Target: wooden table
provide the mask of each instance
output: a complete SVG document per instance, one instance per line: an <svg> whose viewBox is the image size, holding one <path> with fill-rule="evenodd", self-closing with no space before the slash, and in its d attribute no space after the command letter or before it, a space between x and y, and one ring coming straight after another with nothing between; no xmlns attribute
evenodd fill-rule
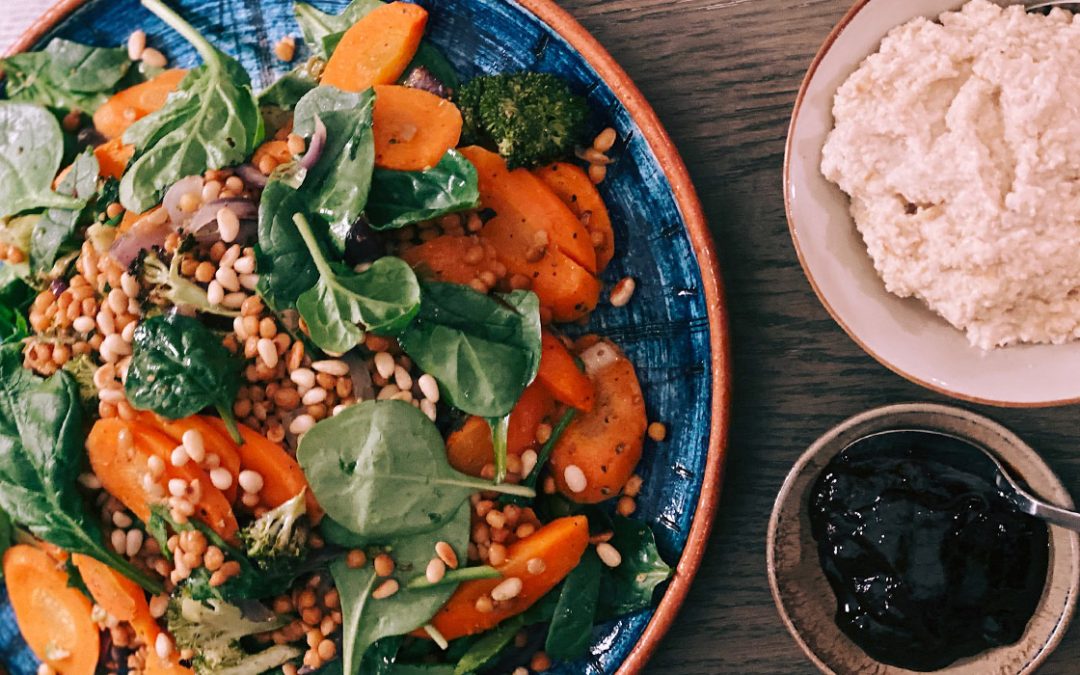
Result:
<svg viewBox="0 0 1080 675"><path fill-rule="evenodd" d="M773 499L793 461L817 436L846 417L877 405L914 400L945 400L894 375L862 352L838 327L815 298L797 262L788 233L781 190L781 169L788 119L802 76L820 43L850 5L847 0L562 0L562 4L581 20L619 60L652 102L686 159L710 220L726 281L734 344L735 396L725 487L709 551L688 601L650 666L649 672L689 675L724 673L805 673L813 670L780 623L768 589L765 572L765 531ZM1080 485L1077 411L1068 408L1043 411L981 410L1009 426L1040 450L1067 484ZM1080 655L1080 631L1073 630L1041 673L1074 673ZM8 0L22 8L45 0Z"/></svg>
<svg viewBox="0 0 1080 675"><path fill-rule="evenodd" d="M768 588L765 570L765 531L774 497L793 462L816 437L848 416L878 405L916 400L947 401L891 373L864 353L832 320L815 297L798 264L788 232L781 189L781 167L789 117L802 76L822 41L852 3L846 0L565 0L561 2L610 50L646 94L686 159L710 221L726 282L734 349L734 410L725 483L711 545L687 603L649 668L649 672L688 675L723 673L805 673L813 670L780 622ZM1068 485L1080 485L1080 422L1075 408L1042 411L979 409L1010 427L1039 450ZM1040 673L1078 672L1080 629L1073 630Z"/></svg>

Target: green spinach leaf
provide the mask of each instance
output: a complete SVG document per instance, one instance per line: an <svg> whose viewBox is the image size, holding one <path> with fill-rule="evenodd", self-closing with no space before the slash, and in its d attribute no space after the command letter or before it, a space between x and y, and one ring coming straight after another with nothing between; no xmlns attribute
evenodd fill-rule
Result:
<svg viewBox="0 0 1080 675"><path fill-rule="evenodd" d="M467 546L470 528L470 509L460 503L437 530L412 536L397 538L390 547L395 561L395 574L401 587L394 595L383 599L374 599L371 594L384 580L375 574L372 564L357 569L349 567L343 558L331 564L331 572L341 599L344 621L342 626L343 670L346 675L355 675L360 672L360 664L366 650L381 638L406 634L429 621L453 593L457 586L447 585L416 589L405 587L408 576L424 569L432 558L437 541L448 541L459 552Z"/></svg>
<svg viewBox="0 0 1080 675"><path fill-rule="evenodd" d="M42 275L50 271L59 258L78 249L77 228L87 220L86 205L96 195L99 165L91 150L77 157L70 170L60 183L57 190L60 194L78 199L81 205L77 208L49 208L34 227L30 244L30 267L35 274Z"/></svg>
<svg viewBox="0 0 1080 675"><path fill-rule="evenodd" d="M459 660L453 670L453 675L467 675L476 672L496 659L513 641L515 636L525 625L524 617L520 614L505 621L481 636Z"/></svg>
<svg viewBox="0 0 1080 675"><path fill-rule="evenodd" d="M81 208L81 200L52 192L51 185L62 159L64 148L63 136L55 116L42 106L32 104L3 101L0 105L0 218L39 208Z"/></svg>
<svg viewBox="0 0 1080 675"><path fill-rule="evenodd" d="M441 50L425 39L421 43L413 59L405 69L402 78L407 78L412 71L419 67L424 67L443 85L452 91L457 90L460 86L460 79L456 70Z"/></svg>
<svg viewBox="0 0 1080 675"><path fill-rule="evenodd" d="M263 193L259 210L257 262L260 275L257 291L268 305L278 311L292 308L299 296L318 281L319 275L304 241L293 220L295 214L305 212L306 204L296 190L280 180L271 180Z"/></svg>
<svg viewBox="0 0 1080 675"><path fill-rule="evenodd" d="M161 592L160 584L118 555L103 542L102 533L95 519L88 511L76 487L76 479L81 469L84 456L82 416L77 387L68 373L61 372L44 381L22 367L21 350L15 344L0 348L0 501L0 507L16 521L24 525L36 536L73 553L82 553L103 562L154 593Z"/></svg>
<svg viewBox="0 0 1080 675"><path fill-rule="evenodd" d="M124 142L136 145L137 156L120 181L120 201L128 211L142 212L155 205L165 189L183 177L240 163L248 158L261 141L264 134L262 118L248 75L236 61L215 48L189 24L160 0L143 0L143 4L194 46L205 64L190 72L162 108L132 125L124 134Z"/></svg>
<svg viewBox="0 0 1080 675"><path fill-rule="evenodd" d="M540 356L540 327L538 298L532 292L516 291L506 295L487 296L462 285L442 283L424 283L422 287L421 310L414 322L401 336L400 343L407 353L422 369L435 377L449 403L463 412L489 418L496 418L509 414L525 388L535 378Z"/></svg>
<svg viewBox="0 0 1080 675"><path fill-rule="evenodd" d="M608 542L620 552L623 562L616 568L604 568L598 615L601 621L611 619L652 606L654 590L671 576L672 570L662 559L657 549L654 535L648 524L621 516L614 516L613 521L613 538Z"/></svg>
<svg viewBox="0 0 1080 675"><path fill-rule="evenodd" d="M365 401L318 423L303 437L297 452L297 457L320 504L337 523L368 541L377 541L430 531L442 526L474 492L487 489L526 496L535 495L534 491L511 485L497 485L459 473L449 465L441 435L433 423L418 409L401 401Z"/></svg>
<svg viewBox="0 0 1080 675"><path fill-rule="evenodd" d="M570 573L564 582L546 639L545 650L552 658L562 660L574 660L587 653L591 640L591 631L596 615L603 564L592 547L586 550L579 563Z"/></svg>
<svg viewBox="0 0 1080 675"><path fill-rule="evenodd" d="M384 3L380 0L353 0L338 16L323 12L304 2L295 2L294 11L304 39L312 52L324 58L329 58L344 32L367 14Z"/></svg>
<svg viewBox="0 0 1080 675"><path fill-rule="evenodd" d="M18 342L29 334L27 318L27 312L36 294L33 288L24 281L15 266L5 263L0 263L0 345Z"/></svg>
<svg viewBox="0 0 1080 675"><path fill-rule="evenodd" d="M0 61L0 68L5 72L7 97L12 100L39 104L62 110L78 110L92 112L103 103L130 70L132 64L124 48L100 48L56 38L42 51L17 54Z"/></svg>
<svg viewBox="0 0 1080 675"><path fill-rule="evenodd" d="M398 228L451 213L474 208L479 205L478 177L475 167L458 152L451 149L436 166L425 171L411 172L376 169L373 176L371 190L367 204L366 213L373 229L382 230Z"/></svg>
<svg viewBox="0 0 1080 675"><path fill-rule="evenodd" d="M357 273L343 265L333 265L328 262L305 217L298 213L293 220L319 271L319 279L314 287L301 294L296 303L299 313L308 325L311 339L323 350L331 353L344 354L361 342L365 333L356 325L361 322L367 331L381 335L393 335L405 328L419 309L420 287L412 268L400 258L385 257L378 260L366 271Z"/></svg>
<svg viewBox="0 0 1080 675"><path fill-rule="evenodd" d="M287 111L293 110L299 101L314 88L318 86L318 81L312 74L312 66L320 60L310 58L308 61L296 67L281 77L261 92L258 97L258 101L261 108L271 107Z"/></svg>
<svg viewBox="0 0 1080 675"><path fill-rule="evenodd" d="M232 410L240 384L240 361L226 350L218 337L194 318L175 314L151 318L141 323L135 331L132 358L125 383L125 394L135 408L152 411L170 419L180 419L197 413L209 405L216 408L236 441L241 443Z"/></svg>

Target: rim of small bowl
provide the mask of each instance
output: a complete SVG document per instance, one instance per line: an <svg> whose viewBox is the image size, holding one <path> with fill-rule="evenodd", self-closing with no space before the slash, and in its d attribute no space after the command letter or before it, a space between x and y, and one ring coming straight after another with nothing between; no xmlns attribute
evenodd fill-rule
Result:
<svg viewBox="0 0 1080 675"><path fill-rule="evenodd" d="M727 308L718 259L702 206L684 161L654 110L626 72L597 40L571 15L552 0L502 0L522 7L566 40L598 74L613 91L643 134L670 184L673 196L683 218L701 275L710 330L711 371L712 375L710 428L707 459L700 494L686 542L668 587L641 636L617 670L618 675L631 675L641 672L672 624L689 591L704 556L719 500L730 424L731 363ZM88 0L59 0L26 30L5 55L26 51Z"/></svg>
<svg viewBox="0 0 1080 675"><path fill-rule="evenodd" d="M1072 498L1056 473L1034 449L1012 431L987 417L959 407L933 403L901 403L874 408L846 419L817 438L799 458L787 475L774 503L767 528L766 549L766 568L771 594L782 623L805 655L821 672L832 674L836 672L822 660L806 641L788 612L777 575L776 548L782 513L792 497L792 492L813 460L822 452L833 450L833 457L844 448L830 446L840 436L874 422L903 415L949 416L975 425L999 437L1002 445L1011 447L1032 462L1050 478L1047 484L1031 486L1036 493L1045 496L1048 491L1057 492L1055 504L1067 508L1073 508ZM1080 592L1080 534L1059 529L1068 543L1066 553L1073 560L1073 570L1064 607L1054 623L1052 631L1043 642L1034 658L1025 664L1019 675L1032 674L1055 650L1063 638L1073 618ZM1001 458L999 450L980 441L975 441ZM798 507L797 514L805 514L806 503ZM1054 560L1052 554L1048 566L1048 581ZM1051 554L1059 549L1050 539ZM954 435L964 439L965 434L950 431ZM902 427L921 426L905 422ZM926 423L925 428L933 429L935 425ZM1039 604L1045 602L1047 590ZM875 664L880 663L868 656Z"/></svg>
<svg viewBox="0 0 1080 675"><path fill-rule="evenodd" d="M837 39L857 15L874 0L857 0L833 28L817 52L802 81L795 101L785 144L782 184L786 216L790 235L801 267L816 296L832 318L859 347L879 363L898 375L924 388L957 400L984 405L1008 408L1046 408L1080 403L1080 396L1044 401L1017 401L981 397L954 390L912 374L898 367L870 347L839 315L820 288L804 255L796 229L791 200L791 159L793 155L794 131L810 85L822 61L830 51Z"/></svg>

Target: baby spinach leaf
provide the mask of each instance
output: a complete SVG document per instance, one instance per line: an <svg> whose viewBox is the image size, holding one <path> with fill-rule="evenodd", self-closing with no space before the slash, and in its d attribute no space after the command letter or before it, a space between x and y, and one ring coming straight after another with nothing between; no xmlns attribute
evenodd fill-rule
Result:
<svg viewBox="0 0 1080 675"><path fill-rule="evenodd" d="M293 220L294 215L305 211L305 203L297 191L280 180L271 180L263 193L259 210L257 262L260 275L257 291L268 305L279 311L293 307L298 297L317 282L319 276L305 243Z"/></svg>
<svg viewBox="0 0 1080 675"><path fill-rule="evenodd" d="M96 47L58 38L54 38L46 48L44 53L50 57L48 76L57 86L74 92L95 93L112 92L128 72L132 65L126 48L108 48ZM87 112L94 112L92 108L83 110Z"/></svg>
<svg viewBox="0 0 1080 675"><path fill-rule="evenodd" d="M519 614L505 621L481 636L458 661L453 670L453 675L467 675L476 672L496 659L513 641L518 632L525 626L525 621L523 616Z"/></svg>
<svg viewBox="0 0 1080 675"><path fill-rule="evenodd" d="M442 283L424 283L422 287L421 310L411 326L401 335L400 342L407 353L422 369L435 377L445 397L451 405L464 412L489 418L501 417L509 413L525 388L535 378L540 356L540 327L538 298L532 292L516 291L506 295L487 296L462 285Z"/></svg>
<svg viewBox="0 0 1080 675"><path fill-rule="evenodd" d="M331 519L368 541L377 541L430 531L442 526L474 491L489 489L527 496L535 495L534 491L513 485L497 485L456 472L448 463L442 438L434 424L419 409L401 401L365 401L318 423L302 439L296 455L315 495Z"/></svg>
<svg viewBox="0 0 1080 675"><path fill-rule="evenodd" d="M371 190L367 204L366 213L373 229L379 230L392 229L459 211L475 208L479 203L478 179L475 167L458 152L451 149L434 168L423 171L411 172L376 169L373 176Z"/></svg>
<svg viewBox="0 0 1080 675"><path fill-rule="evenodd" d="M86 205L96 194L99 164L91 150L77 157L71 169L57 187L58 193L81 200L78 208L50 208L36 224L31 237L30 252L30 265L33 272L40 275L49 272L60 257L77 249L78 245L76 241L77 228L85 221Z"/></svg>
<svg viewBox="0 0 1080 675"><path fill-rule="evenodd" d="M329 58L340 39L341 34L374 9L383 4L382 0L353 0L338 16L323 12L304 2L295 2L294 11L304 39L312 52L325 58Z"/></svg>
<svg viewBox="0 0 1080 675"><path fill-rule="evenodd" d="M62 158L64 145L61 129L54 115L40 105L2 101L0 105L0 218L39 208L81 208L82 204L78 199L52 192L51 185Z"/></svg>
<svg viewBox="0 0 1080 675"><path fill-rule="evenodd" d="M350 228L363 212L368 199L374 165L374 138L372 130L374 95L370 90L356 94L340 91L331 87L320 87L311 91L296 105L294 133L310 137L320 123L325 126L326 138L321 158L303 177L299 190L308 206L306 212L317 214L328 226L331 243L336 254L342 255Z"/></svg>
<svg viewBox="0 0 1080 675"><path fill-rule="evenodd" d="M293 110L299 101L314 88L318 86L318 82L311 72L311 67L316 59L312 59L296 67L278 79L259 94L258 99L261 108L271 107L286 111Z"/></svg>
<svg viewBox="0 0 1080 675"><path fill-rule="evenodd" d="M153 317L141 323L134 333L132 358L125 383L125 394L136 409L149 410L171 419L180 419L197 413L207 406L214 406L228 426L235 440L240 441L232 409L240 384L240 361L226 350L218 337L194 318L175 314Z"/></svg>
<svg viewBox="0 0 1080 675"><path fill-rule="evenodd" d="M394 335L407 326L420 306L420 287L412 268L400 258L385 257L378 260L366 271L358 273L343 265L333 265L328 262L305 217L298 213L293 220L319 272L319 279L315 286L301 294L296 303L300 315L307 323L311 338L322 350L343 355L362 341L365 333L356 325L361 322L367 331L382 335Z"/></svg>
<svg viewBox="0 0 1080 675"><path fill-rule="evenodd" d="M0 508L38 537L73 553L82 553L101 561L155 593L160 592L160 585L104 544L100 527L88 511L76 487L76 480L83 463L83 421L77 388L71 377L62 371L44 381L23 368L20 348L14 344L0 348Z"/></svg>
<svg viewBox="0 0 1080 675"><path fill-rule="evenodd" d="M604 568L598 615L601 620L606 620L651 607L655 588L671 576L672 570L662 559L657 549L654 535L648 524L621 516L614 516L613 521L613 538L608 542L620 552L623 561L617 568Z"/></svg>
<svg viewBox="0 0 1080 675"><path fill-rule="evenodd" d="M401 587L394 595L383 599L374 599L371 594L383 582L371 565L352 569L343 558L331 563L331 572L341 599L344 621L342 625L343 669L346 675L355 675L360 672L360 664L366 650L378 640L385 637L406 634L429 621L453 593L456 585L446 585L415 589L406 587L407 575L424 570L434 554L435 544L439 541L449 542L459 552L467 546L470 528L470 509L460 503L437 530L395 539L391 546L395 564L395 574Z"/></svg>
<svg viewBox="0 0 1080 675"><path fill-rule="evenodd" d="M28 335L27 311L37 293L28 285L19 274L15 267L7 263L0 263L0 345L18 342Z"/></svg>
<svg viewBox="0 0 1080 675"><path fill-rule="evenodd" d="M421 43L413 59L405 69L402 78L407 78L412 71L419 67L424 67L443 85L452 91L457 90L460 85L460 79L455 68L440 49L425 39Z"/></svg>
<svg viewBox="0 0 1080 675"><path fill-rule="evenodd" d="M583 555L577 567L572 570L564 582L546 639L545 648L548 655L558 660L574 660L586 654L591 641L591 630L596 615L603 564L591 546Z"/></svg>
<svg viewBox="0 0 1080 675"><path fill-rule="evenodd" d="M124 134L124 142L136 145L137 155L121 180L119 198L126 209L141 213L157 203L164 189L183 177L240 163L247 159L261 141L265 130L248 75L236 61L215 48L189 24L160 0L143 0L143 4L194 46L205 64L190 72L162 108L132 125Z"/></svg>

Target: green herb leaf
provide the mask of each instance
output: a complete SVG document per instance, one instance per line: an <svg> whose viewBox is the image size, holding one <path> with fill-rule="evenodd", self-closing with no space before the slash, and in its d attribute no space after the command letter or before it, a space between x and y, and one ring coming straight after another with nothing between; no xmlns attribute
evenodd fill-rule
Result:
<svg viewBox="0 0 1080 675"><path fill-rule="evenodd" d="M457 472L448 463L442 438L434 424L419 409L401 401L365 401L320 422L304 435L296 455L308 479L315 497L334 521L368 541L379 541L433 530L444 524L473 492L489 489L531 497L534 491L516 486L492 484Z"/></svg>
<svg viewBox="0 0 1080 675"><path fill-rule="evenodd" d="M293 220L294 215L305 211L305 202L297 191L283 182L271 179L263 193L259 212L257 262L260 276L257 290L268 305L278 311L293 307L298 297L318 281L319 276L305 243Z"/></svg>
<svg viewBox="0 0 1080 675"><path fill-rule="evenodd" d="M299 313L308 325L311 338L322 350L343 355L362 341L365 333L356 325L361 322L368 332L383 335L395 335L405 328L420 308L420 287L412 268L400 258L385 257L378 260L364 272L357 273L343 265L333 265L327 261L306 218L298 213L293 220L319 272L319 279L315 286L301 294L296 303Z"/></svg>
<svg viewBox="0 0 1080 675"><path fill-rule="evenodd" d="M423 40L420 45L413 59L403 72L403 81L415 68L424 67L442 84L451 90L456 90L460 85L460 79L456 70L441 50L427 40Z"/></svg>
<svg viewBox="0 0 1080 675"><path fill-rule="evenodd" d="M46 380L41 380L22 367L21 351L15 344L0 348L0 503L0 507L16 521L24 525L36 536L73 553L82 553L103 562L133 580L152 593L160 592L160 585L104 544L101 531L94 517L90 515L75 485L84 460L82 415L77 388L71 377L62 371Z"/></svg>
<svg viewBox="0 0 1080 675"><path fill-rule="evenodd" d="M52 192L51 185L62 158L64 147L63 136L56 118L44 107L38 105L0 101L0 218L39 208L82 208L80 200Z"/></svg>
<svg viewBox="0 0 1080 675"><path fill-rule="evenodd" d="M0 345L18 342L28 335L27 311L36 295L34 289L27 284L20 275L16 267L6 263L0 263Z"/></svg>
<svg viewBox="0 0 1080 675"><path fill-rule="evenodd" d="M365 210L373 229L382 230L398 228L444 215L473 208L479 205L478 177L475 167L457 151L451 149L434 168L424 171L412 172L375 169L370 196Z"/></svg>
<svg viewBox="0 0 1080 675"><path fill-rule="evenodd" d="M476 672L496 659L513 641L518 632L524 627L525 623L523 616L519 614L505 621L481 636L460 659L454 668L453 675L465 675Z"/></svg>
<svg viewBox="0 0 1080 675"><path fill-rule="evenodd" d="M602 583L601 600L598 612L599 620L606 620L651 607L655 588L671 576L672 570L662 559L657 549L654 535L648 524L616 515L613 519L613 538L608 542L620 552L623 562L616 568L605 568Z"/></svg>
<svg viewBox="0 0 1080 675"><path fill-rule="evenodd" d="M207 406L215 406L237 440L232 407L240 385L239 372L241 363L221 345L220 339L195 319L176 314L168 316L155 316L141 323L134 333L132 358L125 384L125 395L135 408L152 411L170 419L180 419L197 413Z"/></svg>
<svg viewBox="0 0 1080 675"><path fill-rule="evenodd" d="M372 597L372 593L384 581L374 573L373 565L353 569L342 558L331 565L331 572L341 599L344 621L342 625L343 669L346 675L355 675L360 672L360 664L366 650L378 640L385 637L406 634L429 621L455 590L456 586L446 585L415 589L405 587L404 575L424 569L434 554L435 544L439 541L448 541L460 552L467 546L470 526L470 510L460 503L437 531L397 539L391 547L395 563L395 572L402 586L398 592L381 600Z"/></svg>
<svg viewBox="0 0 1080 675"><path fill-rule="evenodd" d="M564 582L545 643L545 650L552 658L563 660L574 660L587 653L591 640L591 630L596 615L603 564L591 546L583 555L577 567L572 570Z"/></svg>
<svg viewBox="0 0 1080 675"><path fill-rule="evenodd" d="M447 570L439 581L433 582L427 579L426 574L422 573L414 577L406 584L406 588L425 588L435 586L451 584L456 585L468 581L486 579L499 578L503 576L501 572L493 567L484 565Z"/></svg>
<svg viewBox="0 0 1080 675"><path fill-rule="evenodd" d="M329 58L340 39L341 34L366 15L383 4L380 0L354 0L338 15L332 15L321 11L306 2L296 2L293 8L305 42L313 52L325 58Z"/></svg>
<svg viewBox="0 0 1080 675"><path fill-rule="evenodd" d="M0 559L2 559L3 555L14 543L15 529L10 517L5 511L0 510ZM0 566L0 580L3 580L3 573L2 566Z"/></svg>
<svg viewBox="0 0 1080 675"><path fill-rule="evenodd" d="M99 170L99 163L91 151L78 155L71 169L57 187L58 194L81 200L78 208L50 208L36 224L31 238L30 257L31 270L38 275L49 273L59 258L78 249L77 228L86 221L86 204L96 195Z"/></svg>
<svg viewBox="0 0 1080 675"><path fill-rule="evenodd" d="M58 87L75 92L88 93L113 92L131 68L132 63L125 48L108 48L96 47L54 37L45 49L45 53L50 59L48 73L50 80ZM81 108L85 112L92 113L94 108Z"/></svg>
<svg viewBox="0 0 1080 675"><path fill-rule="evenodd" d="M539 301L533 292L515 291L506 295L487 296L460 284L426 283L422 285L421 312L400 339L403 348L422 370L433 375L439 383L443 394L450 404L466 413L489 418L501 417L508 414L536 375L541 351L540 340Z"/></svg>
<svg viewBox="0 0 1080 675"><path fill-rule="evenodd" d="M507 471L507 445L510 415L508 414L498 418L488 419L489 426L492 432L492 439L495 473L494 478L494 482L499 483L505 479Z"/></svg>
<svg viewBox="0 0 1080 675"><path fill-rule="evenodd" d="M318 81L312 74L312 67L317 63L322 63L321 59L313 58L295 67L258 94L258 102L261 108L274 108L290 112L305 95L318 86Z"/></svg>
<svg viewBox="0 0 1080 675"><path fill-rule="evenodd" d="M205 64L190 72L162 108L132 125L124 134L124 142L136 145L138 156L128 168L120 183L120 200L127 210L141 213L155 205L165 189L183 177L240 163L246 160L262 140L264 127L248 75L236 61L215 48L189 24L159 0L142 0L143 4L194 46Z"/></svg>

